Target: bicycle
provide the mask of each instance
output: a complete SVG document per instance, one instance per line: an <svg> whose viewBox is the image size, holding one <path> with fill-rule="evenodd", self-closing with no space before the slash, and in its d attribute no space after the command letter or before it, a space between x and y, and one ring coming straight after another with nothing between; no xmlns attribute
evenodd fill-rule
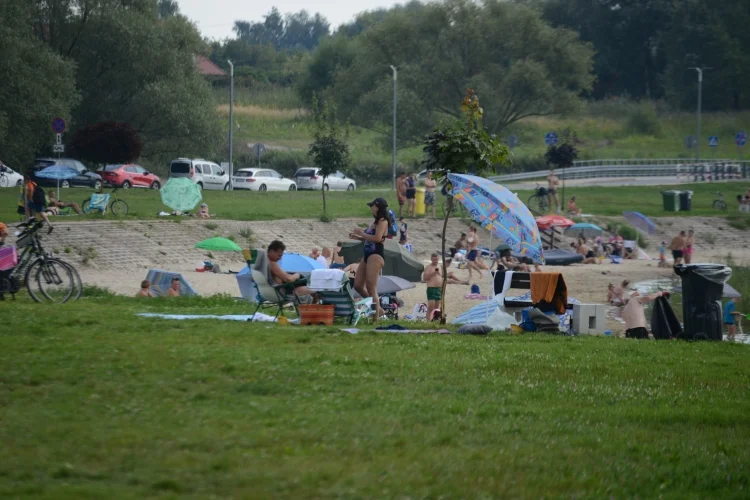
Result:
<svg viewBox="0 0 750 500"><path fill-rule="evenodd" d="M129 208L127 204L124 200L118 198L116 194L120 188L114 188L109 195L108 206L113 215L122 216L127 215ZM91 202L91 198L88 198L83 201L82 206L83 212L87 214L96 210L104 211L99 208L93 208L90 206Z"/></svg>
<svg viewBox="0 0 750 500"><path fill-rule="evenodd" d="M714 200L712 205L715 210L720 210L725 211L727 210L727 206L725 201L721 192L716 192L718 199Z"/></svg>
<svg viewBox="0 0 750 500"><path fill-rule="evenodd" d="M540 187L537 182L537 186L533 195L528 198L527 202L527 206L530 210L535 211L541 214L546 214L549 209L549 196L548 191L545 187Z"/></svg>
<svg viewBox="0 0 750 500"><path fill-rule="evenodd" d="M75 292L75 301L80 297L82 290L82 283L76 270L69 264L52 256L44 251L38 233L43 224L40 220L27 223L23 223L18 226L24 228L16 243L17 247L23 249L17 265L11 270L7 277L0 280L0 293L10 293L14 296L25 285L32 299L39 303L48 300L54 302L63 303L68 301Z"/></svg>
<svg viewBox="0 0 750 500"><path fill-rule="evenodd" d="M468 213L465 207L459 202L454 199L449 203L452 203L451 217L457 215L462 219L468 218ZM448 207L449 201L446 195L446 197L442 204L442 212L443 216L447 215L448 211Z"/></svg>

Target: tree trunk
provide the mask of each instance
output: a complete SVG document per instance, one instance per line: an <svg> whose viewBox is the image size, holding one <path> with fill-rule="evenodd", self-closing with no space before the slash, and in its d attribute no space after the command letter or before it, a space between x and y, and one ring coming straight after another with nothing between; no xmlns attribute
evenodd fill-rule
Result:
<svg viewBox="0 0 750 500"><path fill-rule="evenodd" d="M323 182L322 186L323 206L323 215L326 215L326 197L325 182L326 178L324 177L323 176L322 182Z"/></svg>
<svg viewBox="0 0 750 500"><path fill-rule="evenodd" d="M446 200L446 207L443 227L442 232L441 242L443 279L442 285L441 314L440 324L445 326L447 317L445 308L446 304L447 272L445 253L446 247L446 240L447 224L453 209L453 196L448 196ZM432 318L428 318L429 321Z"/></svg>

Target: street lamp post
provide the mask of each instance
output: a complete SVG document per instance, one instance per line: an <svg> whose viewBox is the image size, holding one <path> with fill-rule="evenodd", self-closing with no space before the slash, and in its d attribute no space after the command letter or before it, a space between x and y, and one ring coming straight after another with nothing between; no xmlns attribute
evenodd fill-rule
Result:
<svg viewBox="0 0 750 500"><path fill-rule="evenodd" d="M229 189L233 191L233 113L234 91L234 66L232 61L228 60L230 67L230 91L229 114Z"/></svg>
<svg viewBox="0 0 750 500"><path fill-rule="evenodd" d="M697 111L697 124L696 147L696 163L700 163L700 155L701 133L701 121L702 99L702 93L703 71L711 68L705 67L703 68L697 67L690 68L696 70L698 77L698 88Z"/></svg>
<svg viewBox="0 0 750 500"><path fill-rule="evenodd" d="M396 153L397 143L396 145L397 129L396 121L397 115L397 68L390 64L393 74L393 111L392 134L392 188L396 190Z"/></svg>

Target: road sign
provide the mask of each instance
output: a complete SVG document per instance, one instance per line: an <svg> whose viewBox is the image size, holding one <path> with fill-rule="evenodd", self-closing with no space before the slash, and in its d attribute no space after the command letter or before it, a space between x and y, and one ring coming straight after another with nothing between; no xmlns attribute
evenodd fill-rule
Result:
<svg viewBox="0 0 750 500"><path fill-rule="evenodd" d="M66 122L63 118L57 117L52 120L52 129L54 132L59 134L63 133L66 129Z"/></svg>
<svg viewBox="0 0 750 500"><path fill-rule="evenodd" d="M549 145L554 145L558 142L558 138L557 134L553 131L552 132L548 132L545 136L545 141L546 145L551 146Z"/></svg>
<svg viewBox="0 0 750 500"><path fill-rule="evenodd" d="M509 148L513 148L519 145L519 138L515 135L509 135L507 139L507 143Z"/></svg>
<svg viewBox="0 0 750 500"><path fill-rule="evenodd" d="M737 146L742 147L744 146L747 140L747 135L745 131L741 131L736 134L736 138L735 138Z"/></svg>
<svg viewBox="0 0 750 500"><path fill-rule="evenodd" d="M53 145L53 152L56 153L63 153L65 149L65 146L62 144L57 144Z"/></svg>
<svg viewBox="0 0 750 500"><path fill-rule="evenodd" d="M259 143L255 144L252 146L253 153L258 159L262 156L263 156L265 152L265 148L264 144Z"/></svg>
<svg viewBox="0 0 750 500"><path fill-rule="evenodd" d="M61 133L57 133L56 136L56 144L58 145L62 144L62 135Z"/></svg>
<svg viewBox="0 0 750 500"><path fill-rule="evenodd" d="M718 147L719 141L719 140L718 136L709 136L708 141L708 145L711 147Z"/></svg>
<svg viewBox="0 0 750 500"><path fill-rule="evenodd" d="M694 136L690 135L685 137L685 147L689 149L693 148L697 146L697 138Z"/></svg>

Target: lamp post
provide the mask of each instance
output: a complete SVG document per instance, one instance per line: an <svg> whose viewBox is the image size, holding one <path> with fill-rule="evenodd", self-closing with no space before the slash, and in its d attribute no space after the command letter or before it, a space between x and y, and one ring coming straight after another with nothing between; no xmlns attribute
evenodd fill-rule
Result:
<svg viewBox="0 0 750 500"><path fill-rule="evenodd" d="M234 66L232 61L228 60L230 67L230 90L229 113L229 191L233 190L233 112L234 90Z"/></svg>
<svg viewBox="0 0 750 500"><path fill-rule="evenodd" d="M696 70L698 77L698 89L697 112L697 124L696 147L696 164L700 161L701 128L702 93L703 71L712 68L706 67L703 68L699 67L690 68Z"/></svg>
<svg viewBox="0 0 750 500"><path fill-rule="evenodd" d="M396 190L396 152L397 144L396 146L397 128L396 122L397 114L397 68L390 64L393 74L393 111L392 134L392 188Z"/></svg>

